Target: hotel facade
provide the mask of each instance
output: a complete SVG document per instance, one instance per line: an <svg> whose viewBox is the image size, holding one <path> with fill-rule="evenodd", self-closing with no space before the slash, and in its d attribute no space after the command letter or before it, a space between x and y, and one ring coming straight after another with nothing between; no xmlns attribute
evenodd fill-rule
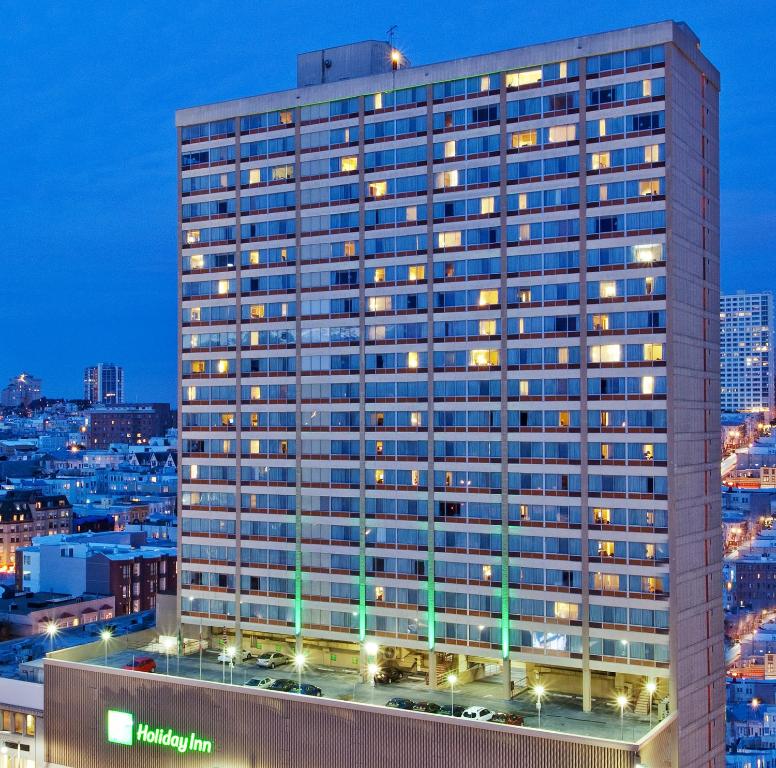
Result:
<svg viewBox="0 0 776 768"><path fill-rule="evenodd" d="M385 43L367 42L300 55L296 89L178 111L180 251L181 619L187 635L205 631L252 648L300 650L339 665L344 656L363 669L369 643L379 644L379 660L426 674L431 687L447 675L501 675L504 694L536 683L577 696L584 712L599 698L625 694L630 708L644 707L647 682L677 723L674 749L683 766L721 765L724 712L719 475L719 305L718 74L686 25L668 22L416 67Z"/></svg>

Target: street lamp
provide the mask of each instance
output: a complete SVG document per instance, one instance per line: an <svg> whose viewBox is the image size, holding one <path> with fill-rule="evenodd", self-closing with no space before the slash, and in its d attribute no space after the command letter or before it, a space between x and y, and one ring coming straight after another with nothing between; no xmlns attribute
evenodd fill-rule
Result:
<svg viewBox="0 0 776 768"><path fill-rule="evenodd" d="M306 665L306 656L304 653L300 652L295 654L293 661L294 666L297 671L297 679L298 687L301 693L302 676L302 672Z"/></svg>
<svg viewBox="0 0 776 768"><path fill-rule="evenodd" d="M166 673L169 677L169 659L171 651L175 644L176 644L175 639L169 636L165 636L163 642L163 647L165 651L166 661Z"/></svg>
<svg viewBox="0 0 776 768"><path fill-rule="evenodd" d="M379 651L379 645L373 641L369 641L364 644L364 648L365 652L368 657L376 657Z"/></svg>
<svg viewBox="0 0 776 768"><path fill-rule="evenodd" d="M621 736L621 740L625 739L624 738L624 712L628 704L628 698L623 694L619 694L616 699L616 702L620 709Z"/></svg>
<svg viewBox="0 0 776 768"><path fill-rule="evenodd" d="M544 685L537 683L533 689L534 694L536 698L536 705L538 721L538 727L541 728L541 717L542 699L546 691Z"/></svg>
<svg viewBox="0 0 776 768"><path fill-rule="evenodd" d="M652 724L652 715L653 697L657 689L657 685L655 681L648 681L646 685L646 689L649 695L649 726L651 730Z"/></svg>
<svg viewBox="0 0 776 768"><path fill-rule="evenodd" d="M454 688L456 683L458 679L455 674L451 673L447 677L450 686L451 700L451 716L455 717L454 708Z"/></svg>
<svg viewBox="0 0 776 768"><path fill-rule="evenodd" d="M54 621L49 621L45 628L45 632L49 639L50 643L50 651L54 652L53 651L53 645L55 636L58 634L59 630L57 623Z"/></svg>
<svg viewBox="0 0 776 768"><path fill-rule="evenodd" d="M100 633L100 637L104 645L104 651L105 665L107 668L108 662L108 646L109 642L112 638L113 634L111 630L105 627Z"/></svg>
<svg viewBox="0 0 776 768"><path fill-rule="evenodd" d="M370 692L370 703L373 703L374 695L374 691L376 684L375 679L376 675L380 672L380 666L376 663L372 662L367 665L367 671L370 681L371 685Z"/></svg>
<svg viewBox="0 0 776 768"><path fill-rule="evenodd" d="M225 666L228 659L230 666L230 684L233 684L233 675L234 659L236 652L236 648L230 645L225 648L222 657L223 661L222 666L222 682L225 682Z"/></svg>

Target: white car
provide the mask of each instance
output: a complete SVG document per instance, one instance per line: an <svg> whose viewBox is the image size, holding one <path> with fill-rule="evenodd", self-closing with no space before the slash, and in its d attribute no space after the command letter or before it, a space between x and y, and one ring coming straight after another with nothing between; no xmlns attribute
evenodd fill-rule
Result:
<svg viewBox="0 0 776 768"><path fill-rule="evenodd" d="M266 652L259 655L256 659L257 666L267 668L274 669L275 667L282 666L289 663L290 659L287 655L277 652Z"/></svg>
<svg viewBox="0 0 776 768"><path fill-rule="evenodd" d="M236 652L232 654L225 649L218 654L217 661L220 663L230 663L238 661L238 654ZM239 658L243 661L247 661L251 659L251 654L244 650Z"/></svg>
<svg viewBox="0 0 776 768"><path fill-rule="evenodd" d="M489 721L493 718L494 714L492 711L486 708L477 706L466 708L461 716L462 718L480 721Z"/></svg>
<svg viewBox="0 0 776 768"><path fill-rule="evenodd" d="M252 677L244 683L244 687L248 687L264 689L270 686L274 682L274 678L266 677L261 678L259 677Z"/></svg>

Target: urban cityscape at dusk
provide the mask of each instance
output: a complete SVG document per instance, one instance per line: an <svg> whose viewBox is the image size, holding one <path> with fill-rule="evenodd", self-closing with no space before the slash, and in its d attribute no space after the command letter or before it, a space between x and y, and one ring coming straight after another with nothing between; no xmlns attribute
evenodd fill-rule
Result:
<svg viewBox="0 0 776 768"><path fill-rule="evenodd" d="M175 6L156 4L19 7L5 25L7 172L28 178L9 195L3 355L0 367L0 768L259 768L265 766L629 768L776 768L776 383L773 357L775 272L766 235L776 205L768 140L776 121L774 71L763 63L776 25L776 9L757 2L743 12L696 2L639 6L594 0L583 12L565 1L511 11L495 4L359 6L348 17L308 3Z"/></svg>

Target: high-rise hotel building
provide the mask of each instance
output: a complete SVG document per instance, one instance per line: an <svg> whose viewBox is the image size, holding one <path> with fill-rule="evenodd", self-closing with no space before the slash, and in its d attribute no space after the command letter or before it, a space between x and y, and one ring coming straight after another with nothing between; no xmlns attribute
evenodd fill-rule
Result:
<svg viewBox="0 0 776 768"><path fill-rule="evenodd" d="M770 292L748 293L740 291L735 294L723 295L720 303L721 333L721 407L724 412L740 412L761 413L769 419L774 415L774 373L772 360L774 336L774 307L773 296Z"/></svg>
<svg viewBox="0 0 776 768"><path fill-rule="evenodd" d="M582 707L622 691L637 708L649 680L677 718L684 767L716 764L720 757L723 710L719 473L718 74L685 24L666 22L413 68L385 43L362 43L300 55L296 89L178 111L180 195L182 621L251 644L272 641L330 653L378 642L385 656L428 673L431 685L446 671L501 668L505 689L541 679L553 690L579 694Z"/></svg>

